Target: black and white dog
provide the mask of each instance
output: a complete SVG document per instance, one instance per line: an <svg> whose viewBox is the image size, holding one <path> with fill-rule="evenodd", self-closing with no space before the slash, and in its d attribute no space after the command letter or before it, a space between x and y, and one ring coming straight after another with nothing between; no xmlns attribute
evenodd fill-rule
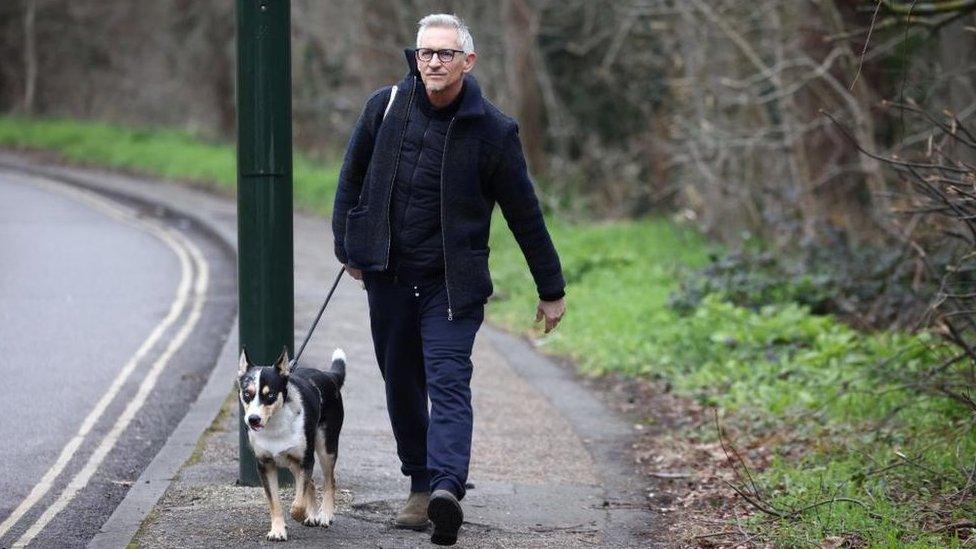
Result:
<svg viewBox="0 0 976 549"><path fill-rule="evenodd" d="M334 470L337 456L338 442L344 414L340 391L345 377L346 357L341 348L334 351L330 371L325 372L312 368L292 367L286 347L273 366L252 365L245 350L241 353L239 365L239 396L244 408L244 420L248 427L248 438L258 462L258 471L270 508L272 526L266 537L273 541L285 541L287 537L284 517L278 492L277 466L287 467L295 477L295 498L289 511L293 518L307 526L330 526L335 510L335 485ZM321 506L316 513L313 473L316 454L324 477Z"/></svg>

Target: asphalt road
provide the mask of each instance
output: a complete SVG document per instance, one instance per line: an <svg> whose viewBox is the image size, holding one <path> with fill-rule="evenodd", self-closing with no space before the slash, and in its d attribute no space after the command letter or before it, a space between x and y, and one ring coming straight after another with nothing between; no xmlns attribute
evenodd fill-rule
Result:
<svg viewBox="0 0 976 549"><path fill-rule="evenodd" d="M230 255L184 219L53 181L0 169L0 384L3 388L0 447L0 547L83 547L101 526L195 399L227 335L231 332L236 303L234 263Z"/></svg>

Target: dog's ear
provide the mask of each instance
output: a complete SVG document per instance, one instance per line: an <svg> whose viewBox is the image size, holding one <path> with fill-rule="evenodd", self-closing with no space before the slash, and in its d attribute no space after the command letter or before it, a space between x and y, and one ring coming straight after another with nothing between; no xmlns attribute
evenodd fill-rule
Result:
<svg viewBox="0 0 976 549"><path fill-rule="evenodd" d="M281 376L286 377L290 375L292 367L287 346L284 346L280 355L276 361L275 366Z"/></svg>
<svg viewBox="0 0 976 549"><path fill-rule="evenodd" d="M239 377L244 375L248 370L252 366L249 358L247 355L246 348L242 348L239 360Z"/></svg>

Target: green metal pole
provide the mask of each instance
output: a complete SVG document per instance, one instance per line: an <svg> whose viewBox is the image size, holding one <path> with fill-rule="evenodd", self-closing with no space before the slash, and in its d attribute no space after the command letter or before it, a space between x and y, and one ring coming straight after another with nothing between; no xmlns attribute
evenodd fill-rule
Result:
<svg viewBox="0 0 976 549"><path fill-rule="evenodd" d="M250 358L258 364L272 364L285 345L293 355L294 329L292 187L290 0L237 0L237 145L239 326L239 346L247 348ZM239 423L240 470L238 483L248 486L260 485L255 459L247 440L247 428L242 419ZM281 470L279 476L282 482L294 482L289 472Z"/></svg>

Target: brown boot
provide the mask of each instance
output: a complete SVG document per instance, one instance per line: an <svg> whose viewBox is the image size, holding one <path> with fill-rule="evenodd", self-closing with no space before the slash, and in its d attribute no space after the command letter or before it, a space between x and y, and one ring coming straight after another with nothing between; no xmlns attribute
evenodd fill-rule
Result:
<svg viewBox="0 0 976 549"><path fill-rule="evenodd" d="M400 511L395 520L395 526L398 528L418 530L424 530L430 525L427 516L427 509L430 496L430 491L424 492L411 492L404 507Z"/></svg>

